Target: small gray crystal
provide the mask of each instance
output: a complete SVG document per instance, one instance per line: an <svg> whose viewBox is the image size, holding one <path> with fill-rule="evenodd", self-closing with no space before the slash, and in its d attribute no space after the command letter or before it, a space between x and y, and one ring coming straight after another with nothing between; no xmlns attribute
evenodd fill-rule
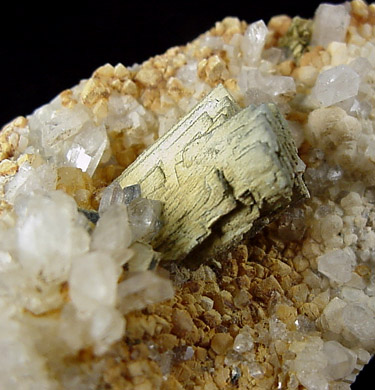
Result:
<svg viewBox="0 0 375 390"><path fill-rule="evenodd" d="M127 205L129 205L133 200L141 197L141 189L139 184L134 184L136 185L131 185L126 187L123 189L124 195L124 203Z"/></svg>
<svg viewBox="0 0 375 390"><path fill-rule="evenodd" d="M159 231L161 227L161 222L160 218L162 209L162 203L159 201L142 198L137 198L131 202L128 206L129 219L135 241L151 242L156 235Z"/></svg>
<svg viewBox="0 0 375 390"><path fill-rule="evenodd" d="M106 210L107 210L110 205L115 204L124 204L128 205L135 199L141 197L141 190L139 184L132 185L122 188L116 180L108 186L103 192L101 200L99 207L99 213L102 214Z"/></svg>

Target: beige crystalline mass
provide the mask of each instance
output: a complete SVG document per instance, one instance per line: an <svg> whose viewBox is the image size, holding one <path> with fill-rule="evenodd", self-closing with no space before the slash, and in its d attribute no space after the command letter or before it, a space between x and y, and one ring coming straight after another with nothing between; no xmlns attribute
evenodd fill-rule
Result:
<svg viewBox="0 0 375 390"><path fill-rule="evenodd" d="M247 233L254 234L275 215L286 207L292 200L296 201L309 195L301 178L304 164L298 157L286 124L274 105L250 106L242 111L223 87L219 85L192 111L138 158L117 180L123 188L136 183L140 185L143 196L161 201L164 205L163 212L163 228L153 241L153 245L161 254L163 260L180 260L208 237L210 242L209 252L214 253L234 245ZM214 237L210 237L212 230L215 230Z"/></svg>
<svg viewBox="0 0 375 390"><path fill-rule="evenodd" d="M347 390L375 351L375 129L375 6L357 0L340 5L320 5L312 20L293 19L284 15L248 24L230 16L185 46L174 47L138 66L106 65L29 116L15 119L0 131L0 351L0 389L224 390L228 389ZM195 252L195 268L173 261L156 268L158 257L149 243L159 228L160 203L140 192L138 186L122 189L116 180L144 150L168 139L168 131L197 106L197 117L181 130L183 138L196 119L207 126L205 140L214 127L222 132L235 117L268 123L277 120L271 127L284 135L275 106L287 123L306 169L303 178L312 197L288 208L250 241L242 242L217 257ZM227 207L245 198L241 187L224 199ZM215 91L223 96L209 110L205 102L217 85L224 85ZM290 184L304 165L298 162L293 170L282 169ZM231 237L225 215L217 221L223 233L213 237ZM187 162L194 163L193 143L185 152ZM218 165L227 181L233 178L224 171L229 166ZM250 105L266 104L254 111ZM147 177L147 168L139 177ZM91 222L101 216L96 226ZM203 226L204 233L213 227Z"/></svg>

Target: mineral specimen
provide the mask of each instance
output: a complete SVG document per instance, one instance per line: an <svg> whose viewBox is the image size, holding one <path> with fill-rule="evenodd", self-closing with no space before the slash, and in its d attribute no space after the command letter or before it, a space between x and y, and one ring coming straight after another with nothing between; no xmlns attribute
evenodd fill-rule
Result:
<svg viewBox="0 0 375 390"><path fill-rule="evenodd" d="M179 46L134 67L106 65L29 116L15 119L0 131L0 389L161 389L266 389L347 390L375 351L375 110L375 6L356 0L340 5L320 5L312 22L311 42L297 40L310 34L301 27L294 31L300 58L278 45L293 32L293 20L285 15L247 25L235 18L226 18L186 46ZM220 262L200 253L198 267L169 261L168 271L159 266L151 241L157 230L160 205L154 197L144 197L142 185L123 189L115 179L147 148L153 150L155 141L165 142L172 127L196 106L192 119L179 126L181 141L189 137L188 129L202 123L202 131L195 141L205 140L203 147L212 146L208 137L213 129L223 132L222 146L198 161L197 176L201 176L217 152L220 157L230 144L225 130L235 118L249 117L248 129L260 119L270 132L256 128L272 147L272 122L282 123L274 105L286 120L302 158L291 169L279 168L289 184L306 168L304 177L312 198L292 206L249 241L238 243L221 255ZM236 187L230 197L218 198L235 203L249 195ZM212 231L211 237L225 237L233 231L219 218L221 232ZM194 164L194 141L179 161ZM219 167L219 184L232 178L225 171L233 161ZM269 160L254 161L261 168L278 161L271 146ZM209 110L206 103L214 89L224 99L213 99ZM86 218L99 210L99 219L95 226ZM175 158L174 149L168 150L164 158ZM248 172L249 166L240 167L232 173ZM138 176L147 179L148 165ZM187 208L182 197L175 207ZM246 188L254 184L240 179ZM208 193L202 189L196 201ZM175 179L173 169L167 179ZM186 195L194 189L186 186Z"/></svg>

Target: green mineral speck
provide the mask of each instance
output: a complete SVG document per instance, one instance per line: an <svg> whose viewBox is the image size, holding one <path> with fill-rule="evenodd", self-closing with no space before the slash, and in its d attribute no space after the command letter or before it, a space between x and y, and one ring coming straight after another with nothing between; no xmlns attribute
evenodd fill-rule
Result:
<svg viewBox="0 0 375 390"><path fill-rule="evenodd" d="M312 34L312 20L302 18L297 16L293 18L292 22L287 32L284 36L279 39L278 46L280 47L284 47L288 48L291 52L295 60L298 62L300 58L308 46L310 42Z"/></svg>

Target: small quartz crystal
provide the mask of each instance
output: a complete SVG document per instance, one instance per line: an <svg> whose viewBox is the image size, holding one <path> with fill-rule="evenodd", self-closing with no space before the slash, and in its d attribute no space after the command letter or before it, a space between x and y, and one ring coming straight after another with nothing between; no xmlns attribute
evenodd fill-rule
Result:
<svg viewBox="0 0 375 390"><path fill-rule="evenodd" d="M133 241L133 234L129 222L127 207L123 204L113 204L102 214L97 223L93 232L92 237L91 246L92 250L101 250L110 253L122 266L131 257L132 253L128 248Z"/></svg>
<svg viewBox="0 0 375 390"><path fill-rule="evenodd" d="M122 188L116 181L112 183L103 191L99 208L99 214L103 213L110 205L115 204L124 204L128 205L135 199L141 197L141 190L139 184L132 185Z"/></svg>
<svg viewBox="0 0 375 390"><path fill-rule="evenodd" d="M113 306L116 300L116 296L117 288L116 283L120 274L120 270L115 261L108 255L103 252L96 251L84 255L74 261L69 279L69 293L73 303L78 310L84 312L91 312L97 309L97 305L106 305Z"/></svg>
<svg viewBox="0 0 375 390"><path fill-rule="evenodd" d="M331 41L344 42L347 30L350 20L350 15L346 4L335 5L331 4L321 4L316 11L314 19L312 39L311 44L316 45L327 46Z"/></svg>
<svg viewBox="0 0 375 390"><path fill-rule="evenodd" d="M105 127L103 126L92 128L88 127L81 132L75 137L71 146L66 152L66 165L80 168L83 172L87 172L91 177L96 169L102 157L108 142Z"/></svg>
<svg viewBox="0 0 375 390"><path fill-rule="evenodd" d="M64 280L68 273L74 256L87 250L88 236L84 229L77 226L76 221L78 214L73 199L61 192L57 191L51 193L19 197L14 207L18 212L18 218L16 228L16 239L18 243L18 249L17 254L19 263L30 275L41 276L45 281ZM56 247L55 243L59 241L65 243Z"/></svg>
<svg viewBox="0 0 375 390"><path fill-rule="evenodd" d="M328 358L328 364L326 369L329 376L334 380L345 378L347 376L352 372L355 366L357 358L356 354L352 351L350 349L346 348L336 341L328 341L324 343L323 349Z"/></svg>
<svg viewBox="0 0 375 390"><path fill-rule="evenodd" d="M118 292L119 310L124 314L132 311L141 309L148 304L159 302L173 297L174 293L171 281L151 271L145 271L143 272L135 273L125 280L120 283L118 287Z"/></svg>
<svg viewBox="0 0 375 390"><path fill-rule="evenodd" d="M318 264L318 270L330 279L335 282L342 284L347 282L351 279L352 271L354 267L355 263L355 256L353 252L348 247L344 250L338 249L327 253L317 258Z"/></svg>
<svg viewBox="0 0 375 390"><path fill-rule="evenodd" d="M312 91L312 96L318 103L322 107L326 107L346 100L357 96L360 82L360 76L352 68L347 65L340 65L322 72L318 77L316 83Z"/></svg>
<svg viewBox="0 0 375 390"><path fill-rule="evenodd" d="M244 327L239 334L235 337L233 347L234 350L239 353L243 353L248 352L252 350L254 345L250 330L248 327Z"/></svg>
<svg viewBox="0 0 375 390"><path fill-rule="evenodd" d="M158 201L143 198L139 198L132 201L128 206L129 220L133 235L134 235L134 240L149 242L154 238L159 231L161 226L161 222L160 218L162 209L162 203Z"/></svg>
<svg viewBox="0 0 375 390"><path fill-rule="evenodd" d="M293 94L296 90L295 83L293 78L284 76L266 75L262 74L258 68L243 66L238 77L238 85L242 91L248 95L248 99L252 99L253 101L250 100L249 103L256 103L258 104L272 101L273 98L279 95L286 94ZM255 101L254 95L254 91L257 91L258 96Z"/></svg>
<svg viewBox="0 0 375 390"><path fill-rule="evenodd" d="M268 31L267 27L262 19L260 21L250 24L247 29L244 35L241 46L242 51L244 54L244 61L246 65L256 65L260 59L263 48L266 42L266 38Z"/></svg>
<svg viewBox="0 0 375 390"><path fill-rule="evenodd" d="M137 272L147 270L152 270L156 268L159 262L160 258L160 254L154 251L151 245L143 242L134 242L129 249L134 252L132 256L127 263L129 272Z"/></svg>
<svg viewBox="0 0 375 390"><path fill-rule="evenodd" d="M131 272L135 272L147 270L155 268L159 261L160 255L148 244L158 233L162 225L161 220L162 202L141 198L141 189L139 184L131 185L123 188L115 181L104 190L102 196L99 208L100 219L93 233L92 248L98 250L103 249L110 252L114 257L120 261L122 265L128 262L128 268ZM127 247L131 245L130 251Z"/></svg>
<svg viewBox="0 0 375 390"><path fill-rule="evenodd" d="M375 325L374 312L364 305L357 303L350 303L343 308L342 315L342 322L344 327L351 333L355 340L351 340L353 344L359 341L365 348L369 348L373 349L375 346Z"/></svg>
<svg viewBox="0 0 375 390"><path fill-rule="evenodd" d="M9 203L14 204L18 195L26 195L31 193L36 190L40 192L44 190L49 191L54 190L56 185L57 177L56 169L52 165L46 164L35 168L27 163L22 164L17 173L5 186L6 193L5 198Z"/></svg>

